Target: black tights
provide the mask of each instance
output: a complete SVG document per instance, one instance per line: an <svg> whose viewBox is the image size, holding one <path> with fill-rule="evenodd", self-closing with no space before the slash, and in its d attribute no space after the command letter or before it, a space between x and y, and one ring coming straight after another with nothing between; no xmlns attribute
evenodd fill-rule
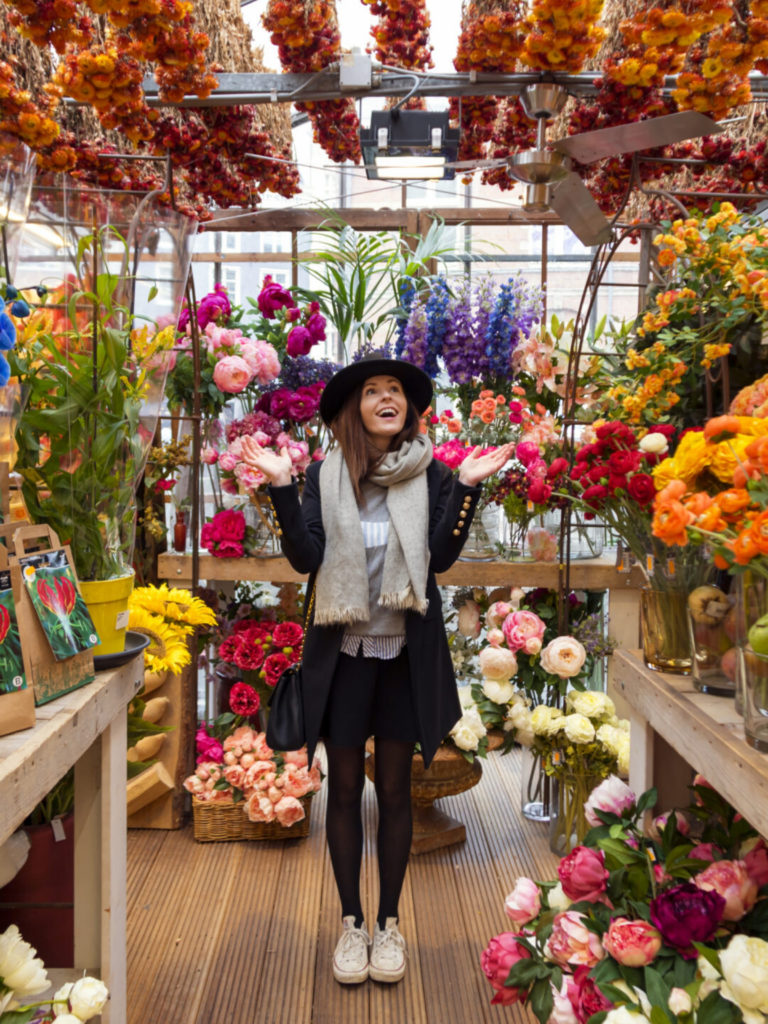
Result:
<svg viewBox="0 0 768 1024"><path fill-rule="evenodd" d="M412 819L410 785L413 743L395 740L377 738L375 749L375 785L379 815L377 846L380 889L377 921L383 929L387 917L398 917L398 903L409 855L412 833ZM331 860L342 907L342 917L353 915L358 928L364 923L360 895L360 879L363 844L361 803L364 781L364 747L342 747L327 743L328 769L328 789L326 829Z"/></svg>

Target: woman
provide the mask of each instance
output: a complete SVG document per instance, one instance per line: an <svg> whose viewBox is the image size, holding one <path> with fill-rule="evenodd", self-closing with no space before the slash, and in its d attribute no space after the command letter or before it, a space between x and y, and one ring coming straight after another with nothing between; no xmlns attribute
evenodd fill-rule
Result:
<svg viewBox="0 0 768 1024"><path fill-rule="evenodd" d="M405 971L405 943L397 928L398 902L409 855L412 831L410 780L414 744L419 741L426 766L461 713L434 573L446 571L461 552L480 492L479 483L502 467L512 454L512 444L481 457L476 450L464 460L457 480L446 466L432 458L432 443L419 431L419 417L432 401L432 383L423 371L404 361L369 357L342 369L327 383L319 408L337 443L324 461L308 467L301 505L286 450L278 456L246 438L242 447L247 461L270 479L269 495L282 535L282 549L296 571L307 574L311 608L303 652L304 707L310 763L318 737L324 740L328 764L327 840L341 902L343 930L334 954L333 974L341 984L400 981ZM380 888L379 907L372 943L365 928L359 891L363 838L361 814L366 739L375 737L375 785L379 814L377 845Z"/></svg>

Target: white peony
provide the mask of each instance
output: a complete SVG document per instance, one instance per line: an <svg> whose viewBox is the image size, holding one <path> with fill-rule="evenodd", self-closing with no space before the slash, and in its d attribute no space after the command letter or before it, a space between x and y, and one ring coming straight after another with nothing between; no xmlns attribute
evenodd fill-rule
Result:
<svg viewBox="0 0 768 1024"><path fill-rule="evenodd" d="M604 1019L604 1024L638 1024L638 1022L646 1023L646 1018L642 1013L636 1010L632 1010L625 1006L619 1006L609 1010Z"/></svg>
<svg viewBox="0 0 768 1024"><path fill-rule="evenodd" d="M68 1007L79 1021L86 1021L102 1013L108 998L108 991L106 986L101 980L90 977L83 977L72 983L65 984L55 993L54 1000L61 1001L60 1006L54 1005L54 1013L57 1018L57 1024L61 1024L69 1016L64 1000L68 1000Z"/></svg>
<svg viewBox="0 0 768 1024"><path fill-rule="evenodd" d="M586 650L581 642L570 636L559 636L548 643L541 653L540 663L544 671L564 679L576 677L583 667L586 660Z"/></svg>
<svg viewBox="0 0 768 1024"><path fill-rule="evenodd" d="M494 703L502 705L507 704L514 696L516 691L513 685L509 682L496 679L483 679L482 688L483 693L488 699Z"/></svg>
<svg viewBox="0 0 768 1024"><path fill-rule="evenodd" d="M458 686L458 691L459 701L462 708L465 709L475 706L474 698L472 697L470 685Z"/></svg>
<svg viewBox="0 0 768 1024"><path fill-rule="evenodd" d="M466 751L477 751L479 740L475 732L467 726L459 724L452 729L450 735L455 745L460 749Z"/></svg>
<svg viewBox="0 0 768 1024"><path fill-rule="evenodd" d="M572 690L567 697L567 706L575 713L592 718L608 719L615 715L615 706L612 700L603 692L587 690L582 692Z"/></svg>
<svg viewBox="0 0 768 1024"><path fill-rule="evenodd" d="M668 1007L674 1016L690 1013L692 1009L692 1001L690 996L683 988L677 987L673 987L670 991L668 1002Z"/></svg>
<svg viewBox="0 0 768 1024"><path fill-rule="evenodd" d="M503 681L507 681L517 673L518 666L515 655L509 648L488 646L481 651L478 659L482 677Z"/></svg>
<svg viewBox="0 0 768 1024"><path fill-rule="evenodd" d="M568 910L573 901L566 895L562 887L562 883L558 881L554 886L547 891L547 900L549 908L558 913Z"/></svg>
<svg viewBox="0 0 768 1024"><path fill-rule="evenodd" d="M617 752L617 769L619 774L628 778L630 767L630 743L628 737L622 737L619 742Z"/></svg>
<svg viewBox="0 0 768 1024"><path fill-rule="evenodd" d="M536 706L531 713L530 726L535 735L544 736L550 736L558 731L562 722L563 714L561 710L544 704Z"/></svg>
<svg viewBox="0 0 768 1024"><path fill-rule="evenodd" d="M724 982L720 989L723 996L735 1003L743 1010L755 1010L768 1015L768 942L762 939L741 934L735 934L730 940L727 947L720 954L720 961Z"/></svg>
<svg viewBox="0 0 768 1024"><path fill-rule="evenodd" d="M48 988L50 983L42 960L35 958L36 950L23 940L16 925L11 925L0 936L0 978L3 988L10 990L17 999L27 996L37 994Z"/></svg>
<svg viewBox="0 0 768 1024"><path fill-rule="evenodd" d="M592 742L595 737L595 730L589 718L582 714L574 714L576 713L565 716L562 725L566 736L570 742L578 744L586 744Z"/></svg>
<svg viewBox="0 0 768 1024"><path fill-rule="evenodd" d="M603 724L598 727L595 734L597 741L603 745L607 751L615 756L618 756L618 745L621 733L616 727L607 724Z"/></svg>

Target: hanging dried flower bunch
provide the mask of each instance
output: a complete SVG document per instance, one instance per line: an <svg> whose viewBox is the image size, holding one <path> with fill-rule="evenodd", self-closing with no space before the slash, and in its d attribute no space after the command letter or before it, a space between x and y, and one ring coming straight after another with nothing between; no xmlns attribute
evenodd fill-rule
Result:
<svg viewBox="0 0 768 1024"><path fill-rule="evenodd" d="M459 72L478 71L512 73L522 52L524 43L524 5L522 0L469 0L462 14L462 26L454 66ZM461 101L452 100L450 106L452 117L460 121L461 137L458 159L465 160L482 159L485 155L485 148L492 135L498 114L499 104L497 97L463 97Z"/></svg>
<svg viewBox="0 0 768 1024"><path fill-rule="evenodd" d="M581 71L588 60L596 54L605 35L605 30L598 25L603 6L603 0L533 0L532 6L525 23L528 31L521 57L522 63L533 69L548 71L560 71L574 73Z"/></svg>
<svg viewBox="0 0 768 1024"><path fill-rule="evenodd" d="M336 11L335 0L269 0L267 11L262 17L263 24L271 34L271 42L277 46L283 70L294 72L312 72L321 70L340 56L340 36ZM352 99L321 100L296 103L297 109L306 111L312 121L315 140L334 162L349 160L358 163L361 156L358 134L359 124Z"/></svg>
<svg viewBox="0 0 768 1024"><path fill-rule="evenodd" d="M374 56L384 65L421 70L433 67L432 48L429 42L430 16L426 7L426 0L362 0L363 4L369 6L372 14L378 16L378 20L370 32L375 42ZM404 103L403 109L425 109L426 105L423 97L412 97Z"/></svg>
<svg viewBox="0 0 768 1024"><path fill-rule="evenodd" d="M50 145L59 133L59 127L50 116L50 104L44 101L42 105L36 105L32 102L29 92L18 87L17 79L13 63L0 59L0 131L17 136L33 149Z"/></svg>
<svg viewBox="0 0 768 1024"><path fill-rule="evenodd" d="M534 122L526 116L518 97L506 97L500 106L499 113L488 148L488 156L495 159L503 159L520 151L533 148L536 141L536 127ZM510 176L506 165L483 170L482 179L483 184L496 185L502 190L511 190L519 183Z"/></svg>

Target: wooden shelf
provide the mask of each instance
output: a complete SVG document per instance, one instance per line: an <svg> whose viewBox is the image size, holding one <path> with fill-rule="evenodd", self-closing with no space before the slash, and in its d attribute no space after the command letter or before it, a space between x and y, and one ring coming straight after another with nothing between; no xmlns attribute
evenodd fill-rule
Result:
<svg viewBox="0 0 768 1024"><path fill-rule="evenodd" d="M692 677L658 673L646 667L639 651L619 650L612 657L613 686L631 707L631 760L630 785L637 794L653 784L653 734L663 738L692 768L699 772L764 836L768 836L768 756L753 749L745 740L742 717L736 711L733 699L699 693L694 686Z"/></svg>
<svg viewBox="0 0 768 1024"><path fill-rule="evenodd" d="M440 585L449 585L547 587L556 588L558 584L558 564L549 562L515 561L511 562L467 560L457 562L445 573L438 575L437 580ZM295 572L284 557L225 559L204 555L199 558L199 579L210 581L238 581L301 582L306 578ZM642 576L637 568L630 573L617 572L614 558L572 560L570 568L570 586L576 589L602 590L636 588L642 586ZM158 575L171 583L184 584L192 580L192 556L168 553L159 555Z"/></svg>

